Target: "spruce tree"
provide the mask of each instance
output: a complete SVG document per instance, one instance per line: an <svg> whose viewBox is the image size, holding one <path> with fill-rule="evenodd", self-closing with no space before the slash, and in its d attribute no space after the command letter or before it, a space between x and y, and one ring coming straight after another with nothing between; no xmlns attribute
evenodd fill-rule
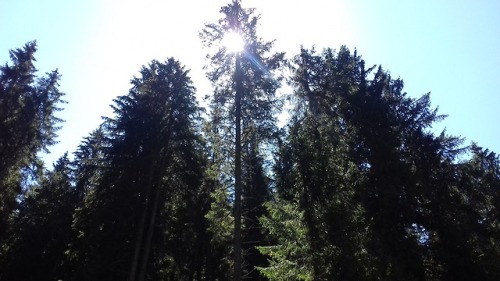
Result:
<svg viewBox="0 0 500 281"><path fill-rule="evenodd" d="M38 153L47 151L48 147L56 143L56 131L61 120L54 115L60 110L59 105L64 102L61 98L64 94L58 90L60 76L57 70L51 72L41 77L36 77L35 54L37 50L37 45L34 41L26 43L24 47L10 51L11 65L7 63L0 67L0 245L9 227L9 219L17 207L17 199L21 195L23 187L27 187L25 183L32 182L42 171L42 162L37 158Z"/></svg>
<svg viewBox="0 0 500 281"><path fill-rule="evenodd" d="M277 171L279 196L293 206L297 207L302 214L301 221L294 224L306 226L305 232L309 246L307 259L288 254L288 259L309 269L313 280L360 280L369 279L372 274L374 257L367 251L371 229L369 220L365 220L365 209L358 199L360 195L361 188L366 181L362 165L358 165L352 145L357 142L357 138L340 110L345 107L339 95L340 90L346 94L353 94L357 87L354 81L362 77L356 77L364 63L356 56L351 56L346 48L342 48L338 53L326 49L321 55L311 51L303 50L295 59L295 74L292 81L295 88L296 104L288 126L287 141L280 157L285 162L279 165Z"/></svg>
<svg viewBox="0 0 500 281"><path fill-rule="evenodd" d="M95 180L85 199L83 207L77 211L74 227L79 236L72 245L72 263L80 266L74 272L75 279L92 280L143 280L147 278L175 280L188 280L194 276L200 266L197 241L201 236L203 215L199 209L193 207L201 204L208 194L203 193L202 187L204 162L198 134L199 126L199 109L195 100L193 87L187 71L177 60L169 59L165 63L154 61L141 69L139 77L134 78L128 95L118 97L113 107L117 116L106 120L102 127L104 131L103 163L94 171L97 175L89 177L83 169L81 180ZM93 167L81 162L80 167Z"/></svg>
<svg viewBox="0 0 500 281"><path fill-rule="evenodd" d="M207 76L214 87L214 94L209 97L213 139L220 147L222 161L215 161L233 168L227 169L222 166L219 170L223 172L229 170L230 174L221 175L223 179L228 179L234 193L233 207L234 211L234 280L240 280L245 276L255 279L260 278L254 267L266 262L255 250L255 246L264 242L260 227L256 218L264 212L262 204L269 195L269 188L262 164L264 145L271 141L276 131L276 121L275 114L279 108L280 102L275 95L281 79L274 74L284 63L284 53L271 53L273 42L265 42L257 36L257 26L259 17L254 14L254 9L243 9L239 0L233 2L221 8L222 18L216 23L206 25L200 35L206 47L211 50L208 56L209 64ZM226 35L237 33L245 43L241 52L233 52L222 44Z"/></svg>

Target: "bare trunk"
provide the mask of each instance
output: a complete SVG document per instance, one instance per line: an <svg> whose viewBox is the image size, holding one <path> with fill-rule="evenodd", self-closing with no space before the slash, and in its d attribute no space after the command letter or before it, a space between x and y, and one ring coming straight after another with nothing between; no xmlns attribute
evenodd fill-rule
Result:
<svg viewBox="0 0 500 281"><path fill-rule="evenodd" d="M242 261L241 238L241 188L242 190L241 176L242 172L241 167L241 104L242 86L241 75L240 56L239 53L236 57L235 74L236 89L235 98L235 151L235 183L234 190L235 194L234 207L234 222L235 220L234 228L234 281L240 281L242 278Z"/></svg>

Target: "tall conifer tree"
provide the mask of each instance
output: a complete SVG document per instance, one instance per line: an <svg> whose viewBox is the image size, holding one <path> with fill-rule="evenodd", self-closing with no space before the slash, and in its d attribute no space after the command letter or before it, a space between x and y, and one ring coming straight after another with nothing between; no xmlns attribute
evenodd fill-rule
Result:
<svg viewBox="0 0 500 281"><path fill-rule="evenodd" d="M178 280L189 280L201 266L198 257L196 240L200 238L200 213L190 204L200 204L200 199L208 196L202 192L203 160L198 133L199 127L199 109L195 100L193 87L187 71L174 58L163 62L154 61L140 70L140 76L132 80L132 87L128 95L117 98L114 107L116 118L107 119L103 126L106 137L103 160L106 162L93 172L100 174L93 179L84 173L81 181L96 180L87 194L83 208L76 213L75 228L80 235L73 245L72 259L80 266L75 273L76 279L93 280L142 280L146 278Z"/></svg>
<svg viewBox="0 0 500 281"><path fill-rule="evenodd" d="M55 116L56 112L60 110L60 104L64 102L62 98L64 94L58 90L60 76L57 70L51 72L42 77L36 77L35 54L37 50L37 45L34 41L28 43L22 48L9 51L12 65L6 64L0 67L0 244L9 227L9 218L17 207L17 200L22 191L23 182L31 182L26 179L36 175L36 171L43 165L36 155L40 152L47 151L48 147L56 143L58 125L62 120Z"/></svg>
<svg viewBox="0 0 500 281"><path fill-rule="evenodd" d="M279 101L275 95L281 79L274 74L283 64L284 53L270 53L274 42L265 42L257 36L257 26L259 17L254 14L254 10L242 8L240 0L236 0L221 8L222 18L216 23L206 25L200 35L204 43L212 52L208 55L209 67L208 77L214 87L214 93L210 98L210 110L213 132L218 139L217 144L223 146L222 162L233 168L233 175L222 176L231 179L234 193L234 280L241 280L244 274L258 279L260 277L254 267L262 263L254 249L255 243L262 243L263 238L256 219L263 211L262 202L266 200L269 192L262 166L262 146L271 139L276 131L276 121L274 115L279 107ZM244 42L243 50L233 53L223 42L230 34L237 34Z"/></svg>

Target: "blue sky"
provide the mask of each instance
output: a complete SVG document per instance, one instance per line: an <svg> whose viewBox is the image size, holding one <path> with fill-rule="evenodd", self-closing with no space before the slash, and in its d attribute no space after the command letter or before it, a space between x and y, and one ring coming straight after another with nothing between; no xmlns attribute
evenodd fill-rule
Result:
<svg viewBox="0 0 500 281"><path fill-rule="evenodd" d="M455 1L433 0L409 1L383 0L373 1L351 0L310 0L306 1L242 0L243 6L256 8L261 17L259 34L266 39L276 39L276 50L287 52L290 56L298 53L300 46L321 48L328 47L337 48L342 45L357 49L368 65L379 64L390 71L394 78L401 77L405 82L405 90L414 98L431 91L432 106L439 106L440 113L450 115L446 120L437 125L438 131L445 127L448 133L465 137L467 143L473 142L500 153L499 107L500 100L500 0ZM191 75L200 96L210 93L211 89L203 71L205 53L198 35L204 23L216 21L219 17L218 10L230 0L195 1L149 0L132 1L90 0L81 1L61 0L0 0L0 63L8 62L8 50L20 47L30 40L38 40L37 66L41 73L58 68L62 76L60 89L66 93L65 99L69 102L59 116L66 120L59 134L60 143L51 149L52 153L45 158L50 164L66 151L73 152L84 137L101 123L101 116L111 116L110 104L115 96L127 94L129 82L142 66L153 59L163 60L172 56L178 59L191 70Z"/></svg>

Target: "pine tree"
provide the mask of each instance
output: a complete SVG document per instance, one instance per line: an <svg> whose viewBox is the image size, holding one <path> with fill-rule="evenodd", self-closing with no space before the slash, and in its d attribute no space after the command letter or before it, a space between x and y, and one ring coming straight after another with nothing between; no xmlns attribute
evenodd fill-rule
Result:
<svg viewBox="0 0 500 281"><path fill-rule="evenodd" d="M265 42L257 36L256 30L259 17L254 14L254 9L242 9L240 1L235 1L221 8L222 17L216 24L207 24L200 35L206 47L214 51L207 56L210 66L207 75L214 87L214 94L210 98L210 110L213 139L222 153L216 156L223 159L214 161L234 168L234 170L221 167L220 171L229 171L230 174L222 174L221 179L229 181L234 191L234 199L233 203L235 224L234 231L234 272L233 280L240 280L244 275L254 279L260 278L254 267L265 262L255 249L256 244L264 243L261 230L256 219L264 210L261 205L269 195L269 189L262 165L264 145L272 139L276 131L275 114L279 108L280 103L275 94L281 79L274 74L284 63L284 53L270 54L274 42ZM221 44L226 35L238 33L244 42L244 50L240 52L233 52Z"/></svg>

